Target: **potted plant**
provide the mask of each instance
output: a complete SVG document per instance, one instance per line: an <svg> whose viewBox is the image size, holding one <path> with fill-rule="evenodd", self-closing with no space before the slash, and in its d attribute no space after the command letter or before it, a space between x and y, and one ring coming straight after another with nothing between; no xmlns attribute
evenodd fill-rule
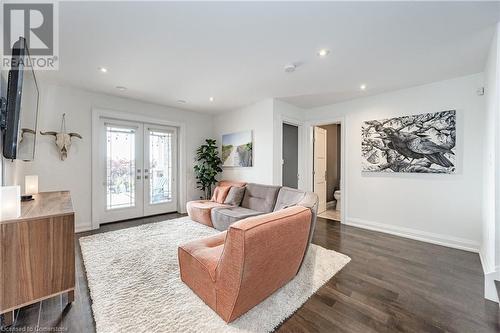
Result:
<svg viewBox="0 0 500 333"><path fill-rule="evenodd" d="M222 163L216 143L216 139L206 139L204 144L199 147L196 152L196 159L197 165L194 166L194 170L197 181L197 188L204 192L205 199L209 200L211 197L212 189L212 185L216 185L217 181L216 177L218 173L222 172Z"/></svg>

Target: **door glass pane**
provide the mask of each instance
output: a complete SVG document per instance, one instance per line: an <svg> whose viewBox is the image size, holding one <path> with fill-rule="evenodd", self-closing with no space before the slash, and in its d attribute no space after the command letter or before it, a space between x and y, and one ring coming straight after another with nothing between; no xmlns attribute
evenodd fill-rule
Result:
<svg viewBox="0 0 500 333"><path fill-rule="evenodd" d="M133 129L110 126L106 126L107 142L107 161L106 165L107 173L107 209L127 208L135 206L135 135L136 131Z"/></svg>
<svg viewBox="0 0 500 333"><path fill-rule="evenodd" d="M149 153L149 164L150 168L149 173L149 192L150 204L164 203L172 201L172 132L163 132L150 129L149 132Z"/></svg>

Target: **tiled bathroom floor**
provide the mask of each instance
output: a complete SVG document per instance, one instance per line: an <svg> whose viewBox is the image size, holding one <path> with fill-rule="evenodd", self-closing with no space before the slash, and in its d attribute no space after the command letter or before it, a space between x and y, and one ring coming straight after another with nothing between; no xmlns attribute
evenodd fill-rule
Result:
<svg viewBox="0 0 500 333"><path fill-rule="evenodd" d="M339 221L340 223L341 219L341 214L340 210L331 209L327 209L327 210L317 215L320 217L332 220Z"/></svg>

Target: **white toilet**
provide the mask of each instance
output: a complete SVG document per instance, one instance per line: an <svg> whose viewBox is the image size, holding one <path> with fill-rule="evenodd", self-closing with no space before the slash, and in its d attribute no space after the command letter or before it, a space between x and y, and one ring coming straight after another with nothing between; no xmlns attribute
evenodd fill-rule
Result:
<svg viewBox="0 0 500 333"><path fill-rule="evenodd" d="M336 190L334 193L334 197L336 201L336 208L334 209L338 210L341 210L341 192L340 190Z"/></svg>

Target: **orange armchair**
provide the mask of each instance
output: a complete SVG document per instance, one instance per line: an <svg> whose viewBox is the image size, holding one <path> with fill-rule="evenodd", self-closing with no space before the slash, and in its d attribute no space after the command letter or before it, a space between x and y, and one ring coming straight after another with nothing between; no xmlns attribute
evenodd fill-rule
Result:
<svg viewBox="0 0 500 333"><path fill-rule="evenodd" d="M310 208L295 206L271 213L248 218L235 223L225 232L181 245L178 250L181 279L209 306L226 322L231 322L261 302L292 279L297 274L306 250L312 217Z"/></svg>

